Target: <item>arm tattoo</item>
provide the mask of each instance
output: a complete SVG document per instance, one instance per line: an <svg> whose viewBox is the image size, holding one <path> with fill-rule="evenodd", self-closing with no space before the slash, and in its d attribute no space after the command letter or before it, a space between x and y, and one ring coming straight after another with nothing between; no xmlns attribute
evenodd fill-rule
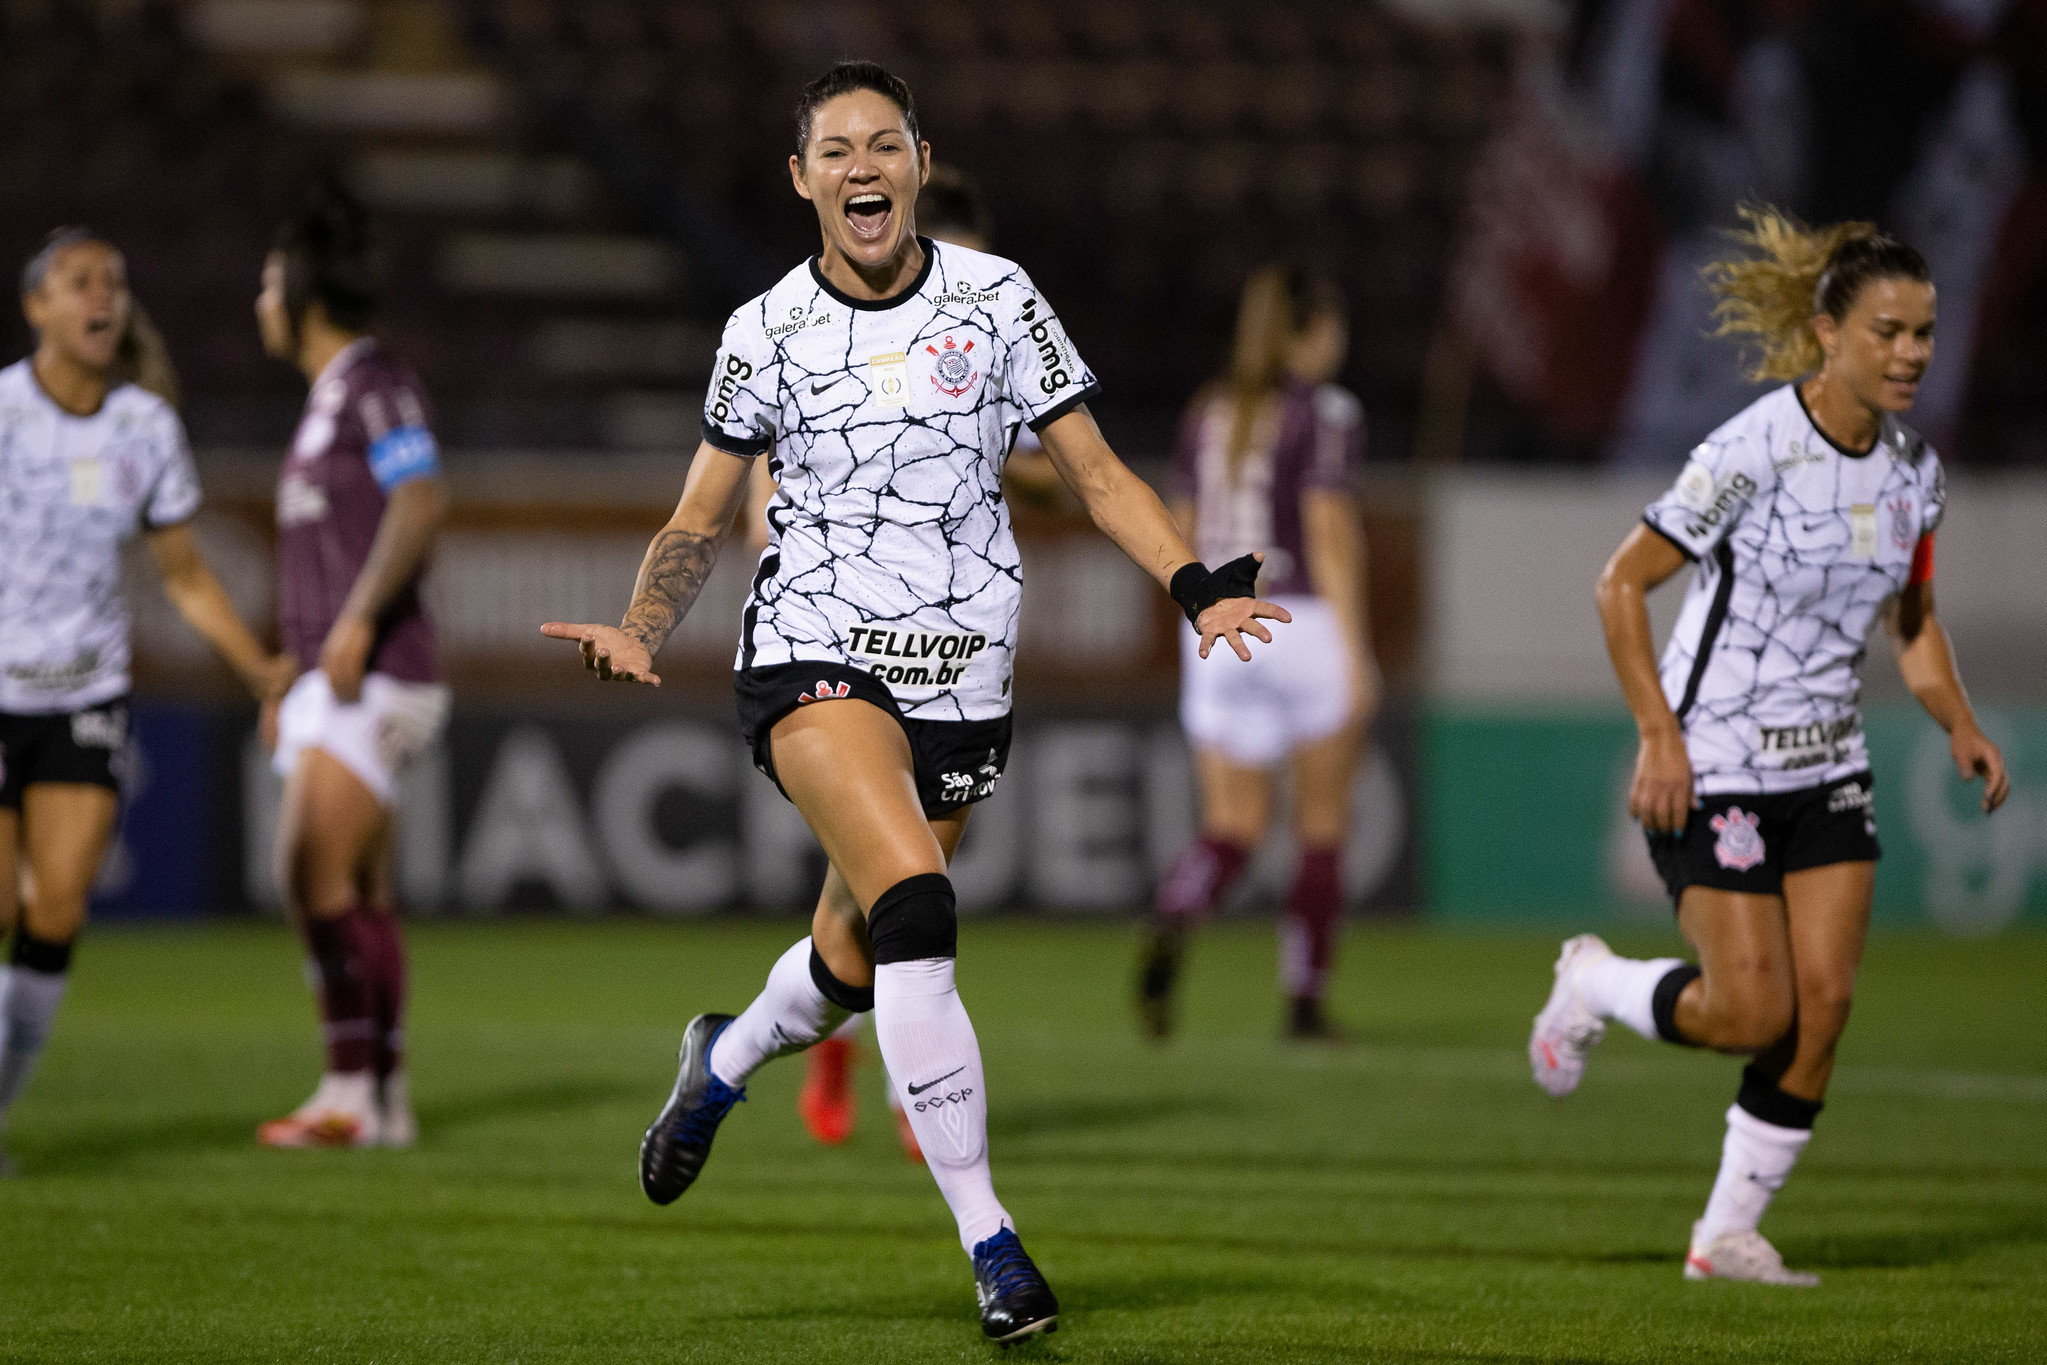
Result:
<svg viewBox="0 0 2047 1365"><path fill-rule="evenodd" d="M671 528L663 530L650 545L637 579L633 601L621 623L621 630L644 644L650 655L656 654L699 595L717 557L717 538Z"/></svg>

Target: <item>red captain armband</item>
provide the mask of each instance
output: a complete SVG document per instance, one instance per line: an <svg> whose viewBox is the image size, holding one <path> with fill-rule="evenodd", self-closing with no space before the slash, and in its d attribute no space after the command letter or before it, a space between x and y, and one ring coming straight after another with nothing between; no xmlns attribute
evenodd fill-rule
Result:
<svg viewBox="0 0 2047 1365"><path fill-rule="evenodd" d="M1934 575L1934 553L1935 535L1929 531L1919 538L1912 558L1907 587L1931 581Z"/></svg>

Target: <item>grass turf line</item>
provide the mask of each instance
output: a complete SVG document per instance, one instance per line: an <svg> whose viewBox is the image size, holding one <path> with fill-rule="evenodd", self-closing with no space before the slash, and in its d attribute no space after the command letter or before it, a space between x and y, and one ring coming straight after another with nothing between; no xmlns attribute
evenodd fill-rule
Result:
<svg viewBox="0 0 2047 1365"><path fill-rule="evenodd" d="M1520 1052L1547 987L1555 936L1368 930L1349 935L1332 1002L1358 1041L1335 1049L1277 1044L1270 926L1224 925L1196 944L1184 1035L1162 1050L1138 1041L1127 1017L1131 938L1123 927L988 922L964 927L961 981L987 1057L997 1186L1064 1303L1063 1331L1014 1358L1079 1362L2021 1360L2047 1359L2047 1032L2038 1025L2047 936L2019 933L1980 943L1880 934L1870 949L1834 1093L1810 1151L1764 1226L1794 1264L1823 1272L1817 1292L1681 1282L1678 1258L1711 1181L1739 1064L1612 1034L1570 1101L1540 1096ZM9 1361L861 1361L987 1359L952 1223L926 1173L899 1157L867 1043L860 1128L845 1148L814 1147L792 1111L801 1063L772 1064L725 1126L701 1185L664 1211L637 1192L634 1147L670 1083L679 1025L698 1009L742 1007L798 925L527 922L414 926L413 1075L425 1137L415 1152L266 1152L253 1148L253 1126L303 1099L319 1063L295 944L281 926L106 930L88 938L53 1042L8 1134L26 1177L0 1185L0 1358Z"/></svg>

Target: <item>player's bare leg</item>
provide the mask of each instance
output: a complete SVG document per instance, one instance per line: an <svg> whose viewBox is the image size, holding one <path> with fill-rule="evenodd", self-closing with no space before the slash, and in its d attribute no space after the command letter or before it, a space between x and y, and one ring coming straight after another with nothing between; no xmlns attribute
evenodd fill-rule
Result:
<svg viewBox="0 0 2047 1365"><path fill-rule="evenodd" d="M36 783L25 788L20 815L0 813L7 853L0 870L8 888L0 896L14 929L8 965L0 976L0 1129L41 1053L66 990L74 942L83 925L89 897L118 814L118 797L106 787L84 783ZM25 861L27 874L25 896L21 868ZM0 1152L0 1173L6 1169L6 1157ZM17 862L17 847L26 857Z"/></svg>
<svg viewBox="0 0 2047 1365"><path fill-rule="evenodd" d="M1362 726L1351 725L1323 739L1300 747L1294 755L1294 818L1299 863L1282 922L1279 964L1282 989L1288 1001L1288 1036L1305 1039L1327 1039L1336 1036L1324 1013L1323 1000L1342 915L1341 854L1350 824L1350 791L1361 748Z"/></svg>
<svg viewBox="0 0 2047 1365"><path fill-rule="evenodd" d="M1140 947L1138 1002L1141 1025L1154 1038L1168 1037L1175 1024L1175 994L1188 942L1201 921L1213 913L1242 876L1251 853L1263 839L1269 825L1273 793L1271 776L1265 769L1238 765L1215 750L1196 748L1195 765L1201 805L1201 835L1182 852L1160 882L1153 913L1145 925Z"/></svg>
<svg viewBox="0 0 2047 1365"><path fill-rule="evenodd" d="M301 933L317 973L327 1065L315 1094L289 1116L260 1126L257 1139L266 1146L373 1146L382 1135L376 1089L378 968L365 948L359 916L375 853L385 840L390 815L366 785L337 758L320 747L308 747L286 783L279 833L280 874L290 912Z"/></svg>

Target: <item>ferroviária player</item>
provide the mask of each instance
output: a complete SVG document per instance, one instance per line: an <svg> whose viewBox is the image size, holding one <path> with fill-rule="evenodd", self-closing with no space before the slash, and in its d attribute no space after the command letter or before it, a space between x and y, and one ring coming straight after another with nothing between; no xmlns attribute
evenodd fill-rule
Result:
<svg viewBox="0 0 2047 1365"><path fill-rule="evenodd" d="M657 1204L677 1199L699 1175L718 1127L759 1065L827 1037L850 1013L872 1009L884 1062L972 1262L984 1334L1003 1342L1054 1329L1058 1305L993 1188L986 1145L987 1093L976 1035L954 983L955 900L946 871L973 804L994 792L1008 753L1021 568L999 484L1017 427L1027 424L1101 529L1171 592L1201 633L1204 654L1220 639L1243 658L1287 613L1250 595L1258 564L1249 554L1213 573L1193 558L1157 497L1113 455L1084 405L1095 384L1046 301L1012 261L917 236L914 204L931 165L908 86L873 63L844 62L809 84L797 102L792 184L817 212L822 250L730 318L706 400L705 431L675 513L650 546L621 626L546 624L547 635L578 641L586 665L606 679L659 683L651 659L696 598L747 491L750 461L767 457L778 486L766 513L771 529L744 611L734 680L743 736L757 764L797 806L831 862L812 932L774 963L762 993L741 1015L700 1014L685 1029L675 1090L641 1144L641 1184Z"/></svg>
<svg viewBox="0 0 2047 1365"><path fill-rule="evenodd" d="M1606 565L1597 595L1611 655L1642 740L1629 798L1699 962L1624 960L1589 933L1565 942L1548 1002L1536 1020L1528 1048L1537 1083L1554 1096L1572 1092L1608 1019L1619 1019L1645 1037L1751 1057L1727 1120L1722 1165L1703 1214L1693 1227L1684 1275L1809 1286L1818 1277L1789 1270L1757 1227L1812 1134L1847 1018L1872 904L1878 846L1873 785L1858 707L1862 655L1879 619L1889 628L1905 682L1949 738L1959 772L1984 778L1983 812L1995 811L2010 790L2003 758L1976 723L1933 606L1933 550L1946 499L1938 457L1903 420L1934 351L1935 288L1922 255L1865 223L1806 230L1768 207L1746 209L1748 254L1709 267L1723 333L1755 338L1763 352L1753 377L1787 380L1710 435ZM1698 566L1658 673L1643 597L1690 560Z"/></svg>

